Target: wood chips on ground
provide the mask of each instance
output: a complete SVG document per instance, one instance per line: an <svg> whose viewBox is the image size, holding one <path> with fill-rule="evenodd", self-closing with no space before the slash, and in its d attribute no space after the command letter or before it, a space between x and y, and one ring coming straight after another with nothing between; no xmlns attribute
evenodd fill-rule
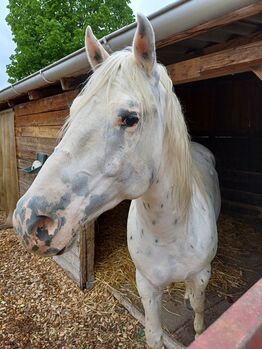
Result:
<svg viewBox="0 0 262 349"><path fill-rule="evenodd" d="M16 235L12 229L0 230L0 349L7 349L52 349L71 349L144 348L144 340L140 335L142 328L113 297L108 291L105 283L97 282L91 291L81 291L67 276L59 266L50 258L45 258L30 254L20 245ZM4 214L1 218L4 222Z"/></svg>
<svg viewBox="0 0 262 349"><path fill-rule="evenodd" d="M12 229L0 230L0 349L14 349L18 348L33 349L70 349L145 348L142 326L128 314L126 310L116 301L108 290L108 285L122 292L130 297L130 292L137 301L138 297L135 286L134 267L127 250L126 243L126 222L128 203L124 202L114 210L106 213L99 219L99 230L96 234L96 281L93 290L81 291L67 276L61 268L50 258L40 257L27 253L18 241L17 237ZM219 231L220 237L218 253L213 263L213 274L208 289L216 292L222 297L234 297L245 284L243 269L238 263L238 259L242 253L248 254L258 249L261 244L262 234L258 235L254 228L231 217L222 215L219 221ZM178 302L182 301L184 290L183 284L176 284L167 289ZM3 213L0 222L4 220Z"/></svg>

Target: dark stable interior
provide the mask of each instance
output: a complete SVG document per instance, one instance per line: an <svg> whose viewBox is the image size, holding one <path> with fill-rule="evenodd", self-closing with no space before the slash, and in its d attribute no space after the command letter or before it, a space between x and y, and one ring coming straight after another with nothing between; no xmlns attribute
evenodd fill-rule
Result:
<svg viewBox="0 0 262 349"><path fill-rule="evenodd" d="M215 154L223 202L223 208L243 213L259 216L262 205L262 119L261 115L262 85L258 77L252 73L244 73L175 86L175 91L181 103L192 140L207 146Z"/></svg>

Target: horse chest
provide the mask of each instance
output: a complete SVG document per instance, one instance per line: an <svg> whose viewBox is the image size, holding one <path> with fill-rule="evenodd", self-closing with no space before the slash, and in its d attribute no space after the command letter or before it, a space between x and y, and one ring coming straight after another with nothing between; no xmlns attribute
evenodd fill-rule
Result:
<svg viewBox="0 0 262 349"><path fill-rule="evenodd" d="M142 224L137 218L136 212L133 208L129 213L128 224L128 232L127 232L129 252L136 267L141 272L155 285L167 285L171 282L182 281L186 279L188 275L202 269L203 266L213 259L216 249L216 234L215 230L209 237L210 229L204 226L202 220L193 221L188 225L177 225L175 229L173 224L170 224L169 230L167 229L164 234L161 234L161 225L157 225L153 227L145 220Z"/></svg>

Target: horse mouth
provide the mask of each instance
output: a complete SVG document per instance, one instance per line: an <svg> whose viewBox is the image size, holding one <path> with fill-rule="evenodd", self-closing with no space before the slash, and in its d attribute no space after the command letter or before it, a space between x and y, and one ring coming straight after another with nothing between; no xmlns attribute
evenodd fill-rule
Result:
<svg viewBox="0 0 262 349"><path fill-rule="evenodd" d="M56 255L56 256L60 256L61 255L65 252L66 248L66 247L62 248Z"/></svg>

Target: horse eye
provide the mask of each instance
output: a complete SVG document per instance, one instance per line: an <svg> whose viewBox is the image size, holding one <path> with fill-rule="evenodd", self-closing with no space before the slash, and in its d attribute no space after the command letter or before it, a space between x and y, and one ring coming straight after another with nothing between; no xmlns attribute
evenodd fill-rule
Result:
<svg viewBox="0 0 262 349"><path fill-rule="evenodd" d="M126 117L123 121L122 119L122 126L131 127L138 123L139 119L137 116L132 116L127 118Z"/></svg>
<svg viewBox="0 0 262 349"><path fill-rule="evenodd" d="M125 110L121 110L121 115L120 113L121 121L121 126L124 127L131 127L138 123L139 121L139 119L136 112L132 112Z"/></svg>

